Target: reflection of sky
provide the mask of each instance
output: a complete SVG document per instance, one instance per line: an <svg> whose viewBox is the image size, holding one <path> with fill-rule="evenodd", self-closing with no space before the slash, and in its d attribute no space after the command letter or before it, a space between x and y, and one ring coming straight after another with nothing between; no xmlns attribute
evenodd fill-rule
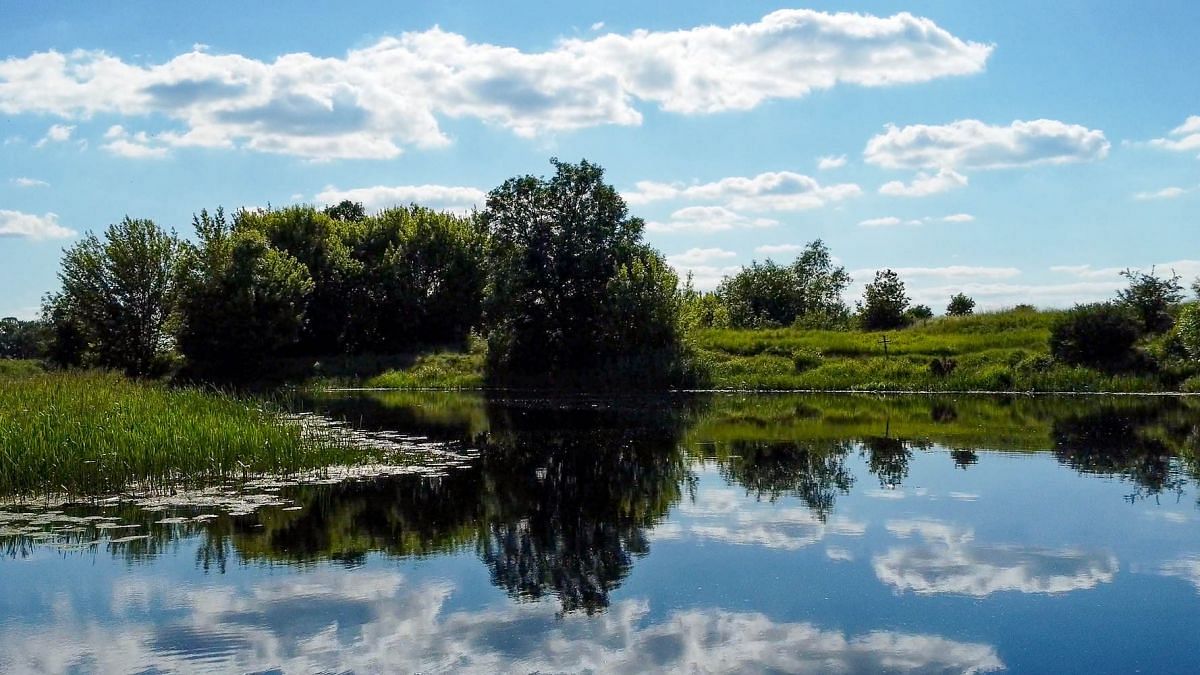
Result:
<svg viewBox="0 0 1200 675"><path fill-rule="evenodd" d="M664 621L647 622L648 600L623 600L597 619L574 615L558 618L553 604L502 604L473 611L447 611L445 603L455 589L448 581L411 584L398 572L346 573L328 569L314 573L263 579L246 589L167 586L131 589L123 582L112 586L113 623L90 621L65 599L53 626L26 626L0 636L0 663L6 670L60 672L80 667L101 672L130 672L152 668L163 670L247 670L394 672L428 671L475 672L587 671L608 673L689 672L731 669L790 672L991 672L1004 666L993 647L917 633L874 631L852 636L805 622L776 622L761 613L700 609L673 612ZM146 604L173 609L174 618L158 622L145 615Z"/></svg>
<svg viewBox="0 0 1200 675"><path fill-rule="evenodd" d="M1002 664L1015 672L1171 672L1200 659L1192 628L1200 603L1200 543L1195 495L1130 501L1127 482L1076 473L1049 457L981 453L978 464L962 471L945 452L915 452L905 481L898 490L880 490L862 458L852 453L847 464L858 480L823 521L793 496L761 501L710 466L697 468L697 483L650 534L649 554L637 558L600 616L559 615L558 602L516 603L491 584L487 569L471 551L419 560L388 560L374 555L355 570L323 564L305 568L230 565L225 575L196 568L196 540L187 540L151 561L128 566L101 550L96 555L39 551L28 560L0 560L0 671L134 670L152 665L186 671L220 665L220 670L315 670L574 671L595 667L617 672L688 669L988 671Z"/></svg>

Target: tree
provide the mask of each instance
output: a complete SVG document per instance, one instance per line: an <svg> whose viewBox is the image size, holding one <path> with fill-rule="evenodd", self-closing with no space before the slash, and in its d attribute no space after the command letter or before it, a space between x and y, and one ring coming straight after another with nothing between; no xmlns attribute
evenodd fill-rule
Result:
<svg viewBox="0 0 1200 675"><path fill-rule="evenodd" d="M906 322L927 321L934 316L933 310L929 306L922 304L911 306L905 313Z"/></svg>
<svg viewBox="0 0 1200 675"><path fill-rule="evenodd" d="M296 342L303 324L305 305L314 285L306 268L294 258L270 246L262 233L248 228L234 229L226 220L222 209L213 214L203 211L193 219L199 244L187 247L181 267L178 342L180 352L195 364L204 368L239 372L261 357L272 355Z"/></svg>
<svg viewBox="0 0 1200 675"><path fill-rule="evenodd" d="M765 327L797 324L815 328L828 328L844 325L849 312L840 296L852 280L842 266L836 266L828 249L820 239L810 243L791 265L782 266L769 259L760 264L756 261L722 282L716 291L728 308L731 324L738 327Z"/></svg>
<svg viewBox="0 0 1200 675"><path fill-rule="evenodd" d="M0 358L15 359L32 359L44 357L51 337L49 327L44 321L23 321L13 317L0 318Z"/></svg>
<svg viewBox="0 0 1200 675"><path fill-rule="evenodd" d="M361 272L352 282L354 308L347 343L354 350L401 351L432 345L464 343L470 331L480 321L485 280L485 233L477 215L464 217L415 206L387 209L365 221L351 252Z"/></svg>
<svg viewBox="0 0 1200 675"><path fill-rule="evenodd" d="M1189 358L1200 362L1200 304L1190 303L1182 308L1175 323L1174 332L1176 338Z"/></svg>
<svg viewBox="0 0 1200 675"><path fill-rule="evenodd" d="M893 270L887 269L877 271L873 282L867 284L864 291L863 299L859 304L858 309L862 328L866 330L886 330L904 326L906 322L904 315L910 300L906 294L904 284Z"/></svg>
<svg viewBox="0 0 1200 675"><path fill-rule="evenodd" d="M582 372L584 378L629 376L642 378L643 383L663 384L678 376L683 354L679 328L678 279L659 254L641 242L643 220L628 215L625 203L615 189L603 182L603 169L586 161L574 164L551 160L556 174L549 178L526 176L509 179L489 194L484 218L490 236L491 264L488 299L485 312L489 349L489 376L494 379L515 379L535 375L540 381L561 384Z"/></svg>
<svg viewBox="0 0 1200 675"><path fill-rule="evenodd" d="M362 203L349 200L344 200L335 205L326 207L322 212L334 220L345 222L358 222L366 219L367 215L364 207Z"/></svg>
<svg viewBox="0 0 1200 675"><path fill-rule="evenodd" d="M951 297L946 309L946 315L951 316L964 316L973 314L976 303L974 299L960 292Z"/></svg>
<svg viewBox="0 0 1200 675"><path fill-rule="evenodd" d="M1061 317L1052 327L1049 346L1052 356L1063 363L1113 370L1125 368L1132 364L1135 344L1140 336L1140 324L1128 307L1110 302L1076 306Z"/></svg>
<svg viewBox="0 0 1200 675"><path fill-rule="evenodd" d="M1181 278L1178 274L1160 278L1156 275L1153 267L1148 273L1127 269L1120 273L1130 282L1128 287L1117 292L1119 301L1130 308L1138 315L1144 331L1151 334L1161 333L1170 330L1173 320L1170 310L1183 299L1183 288L1180 282Z"/></svg>
<svg viewBox="0 0 1200 675"><path fill-rule="evenodd" d="M165 231L149 220L126 218L120 223L108 226L102 240L91 233L65 251L59 276L63 292L51 300L50 314L63 329L78 332L75 338L87 345L83 359L105 367L120 368L132 375L152 374L165 368L172 343L166 324L174 309L176 268L181 245L175 233Z"/></svg>

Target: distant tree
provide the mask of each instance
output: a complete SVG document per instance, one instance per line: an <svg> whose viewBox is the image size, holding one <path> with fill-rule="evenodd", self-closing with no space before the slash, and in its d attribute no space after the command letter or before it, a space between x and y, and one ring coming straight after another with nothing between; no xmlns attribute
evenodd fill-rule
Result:
<svg viewBox="0 0 1200 675"><path fill-rule="evenodd" d="M1128 287L1117 292L1119 301L1130 308L1138 315L1144 331L1152 334L1165 332L1171 328L1173 321L1171 309L1183 299L1183 288L1180 282L1181 278L1177 273L1167 277L1158 277L1152 267L1149 273L1127 269L1120 273L1129 281Z"/></svg>
<svg viewBox="0 0 1200 675"><path fill-rule="evenodd" d="M105 229L103 240L90 233L65 252L59 276L63 291L53 298L49 314L57 318L63 329L78 333L76 342L87 344L85 359L105 367L120 368L133 375L152 374L166 367L172 341L166 324L174 309L176 268L181 245L174 232L166 232L151 221L126 219Z"/></svg>
<svg viewBox="0 0 1200 675"><path fill-rule="evenodd" d="M326 207L323 212L332 219L344 222L356 222L364 220L367 216L365 209L362 203L349 200L344 200L335 205Z"/></svg>
<svg viewBox="0 0 1200 675"><path fill-rule="evenodd" d="M716 292L727 307L731 324L737 327L765 327L798 324L806 327L823 328L837 327L845 324L849 312L840 296L852 280L843 267L835 265L827 246L819 239L810 243L791 265L782 266L769 259L760 264L756 261L733 276L723 280Z"/></svg>
<svg viewBox="0 0 1200 675"><path fill-rule="evenodd" d="M867 284L864 291L863 300L859 303L858 310L862 328L866 330L885 330L905 326L905 315L910 299L906 294L904 284L893 270L888 269L877 271L873 281Z"/></svg>
<svg viewBox="0 0 1200 675"><path fill-rule="evenodd" d="M681 308L681 320L684 327L688 329L701 328L724 328L730 326L730 319L727 307L716 293L699 291L694 288L691 273L689 272L679 293Z"/></svg>
<svg viewBox="0 0 1200 675"><path fill-rule="evenodd" d="M34 359L44 357L51 337L49 325L42 321L25 321L12 317L0 318L0 358L19 359Z"/></svg>
<svg viewBox="0 0 1200 675"><path fill-rule="evenodd" d="M909 323L919 321L926 321L930 319L934 316L933 310L928 306L923 304L919 304L911 307L905 312L905 316Z"/></svg>
<svg viewBox="0 0 1200 675"><path fill-rule="evenodd" d="M1181 309L1175 323L1174 334L1187 356L1193 360L1200 361L1200 304L1189 303Z"/></svg>
<svg viewBox="0 0 1200 675"><path fill-rule="evenodd" d="M204 210L193 219L198 244L187 246L180 274L178 349L194 364L207 369L225 370L242 369L265 356L273 355L297 342L303 324L305 305L314 285L306 268L288 254L271 247L262 232L246 228L234 230L219 208L213 215Z"/></svg>
<svg viewBox="0 0 1200 675"><path fill-rule="evenodd" d="M1052 356L1057 360L1072 365L1080 365L1110 370L1116 370L1128 367L1134 359L1134 347L1141 333L1139 321L1128 307L1117 303L1107 302L1076 306L1061 317L1052 327L1049 345Z"/></svg>
<svg viewBox="0 0 1200 675"><path fill-rule="evenodd" d="M535 376L543 382L557 383L577 372L614 375L623 368L646 384L660 384L679 376L682 353L676 276L658 253L641 242L643 220L630 216L618 192L603 181L603 169L585 161L573 164L552 160L556 174L548 178L529 176L511 178L490 193L484 218L490 235L491 265L486 317L489 346L489 377L498 380Z"/></svg>
<svg viewBox="0 0 1200 675"><path fill-rule="evenodd" d="M973 314L976 303L974 299L960 292L951 297L946 309L946 315L951 316L964 316Z"/></svg>

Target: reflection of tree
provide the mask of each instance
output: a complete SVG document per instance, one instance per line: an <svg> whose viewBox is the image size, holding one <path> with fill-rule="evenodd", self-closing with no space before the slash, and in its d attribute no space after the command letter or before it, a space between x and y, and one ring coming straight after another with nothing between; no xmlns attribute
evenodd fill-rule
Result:
<svg viewBox="0 0 1200 675"><path fill-rule="evenodd" d="M863 452L867 454L869 471L879 478L881 486L892 488L898 487L907 476L909 463L912 453L904 441L894 438L883 436L869 436L862 439Z"/></svg>
<svg viewBox="0 0 1200 675"><path fill-rule="evenodd" d="M779 442L755 441L732 441L728 447L729 457L721 466L722 475L728 480L740 484L749 492L772 501L786 495L798 497L824 522L832 511L838 494L847 494L855 479L844 463L852 445L847 441Z"/></svg>
<svg viewBox="0 0 1200 675"><path fill-rule="evenodd" d="M1178 409L1166 402L1155 401L1147 404L1104 407L1081 414L1060 416L1053 422L1054 454L1060 462L1080 472L1121 476L1137 485L1137 491L1131 497L1159 494L1163 492L1182 492L1185 481L1177 454L1191 422L1177 415Z"/></svg>
<svg viewBox="0 0 1200 675"><path fill-rule="evenodd" d="M950 454L955 464L956 468L966 469L978 462L978 456L976 452L972 450L962 449L951 450Z"/></svg>

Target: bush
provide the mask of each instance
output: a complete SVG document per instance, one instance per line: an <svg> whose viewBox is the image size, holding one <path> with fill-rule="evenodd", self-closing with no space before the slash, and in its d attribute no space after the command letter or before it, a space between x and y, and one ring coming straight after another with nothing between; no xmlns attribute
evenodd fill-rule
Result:
<svg viewBox="0 0 1200 675"><path fill-rule="evenodd" d="M1152 267L1149 274L1127 269L1120 274L1129 280L1129 287L1118 292L1119 301L1131 309L1140 320L1142 329L1148 333L1160 333L1170 329L1173 322L1170 309L1183 298L1183 288L1180 282L1181 276L1173 274L1168 277L1159 278Z"/></svg>
<svg viewBox="0 0 1200 675"><path fill-rule="evenodd" d="M946 309L947 316L963 316L973 314L976 303L974 299L962 293L959 293L951 297Z"/></svg>
<svg viewBox="0 0 1200 675"><path fill-rule="evenodd" d="M948 357L933 358L929 363L928 368L932 375L939 378L943 378L947 377L957 369L958 364L955 359Z"/></svg>
<svg viewBox="0 0 1200 675"><path fill-rule="evenodd" d="M798 350L792 353L793 364L796 372L804 372L820 366L822 362L821 353L808 350Z"/></svg>
<svg viewBox="0 0 1200 675"><path fill-rule="evenodd" d="M910 308L905 312L905 316L909 323L929 321L934 315L932 310L928 305L920 304Z"/></svg>
<svg viewBox="0 0 1200 675"><path fill-rule="evenodd" d="M1052 328L1050 339L1050 351L1055 359L1066 364L1087 366L1109 371L1124 369L1130 367L1135 359L1134 347L1141 334L1139 323L1126 307L1109 302L1077 306L1062 316Z"/></svg>
<svg viewBox="0 0 1200 675"><path fill-rule="evenodd" d="M840 296L851 280L843 267L835 265L827 247L819 239L810 243L791 265L782 266L769 259L760 264L756 261L733 276L724 279L716 292L727 307L731 325L735 327L780 327L798 323L811 328L845 327L848 311Z"/></svg>
<svg viewBox="0 0 1200 675"><path fill-rule="evenodd" d="M1193 303L1187 305L1180 310L1173 332L1176 339L1189 358L1193 360L1200 360L1200 304Z"/></svg>

